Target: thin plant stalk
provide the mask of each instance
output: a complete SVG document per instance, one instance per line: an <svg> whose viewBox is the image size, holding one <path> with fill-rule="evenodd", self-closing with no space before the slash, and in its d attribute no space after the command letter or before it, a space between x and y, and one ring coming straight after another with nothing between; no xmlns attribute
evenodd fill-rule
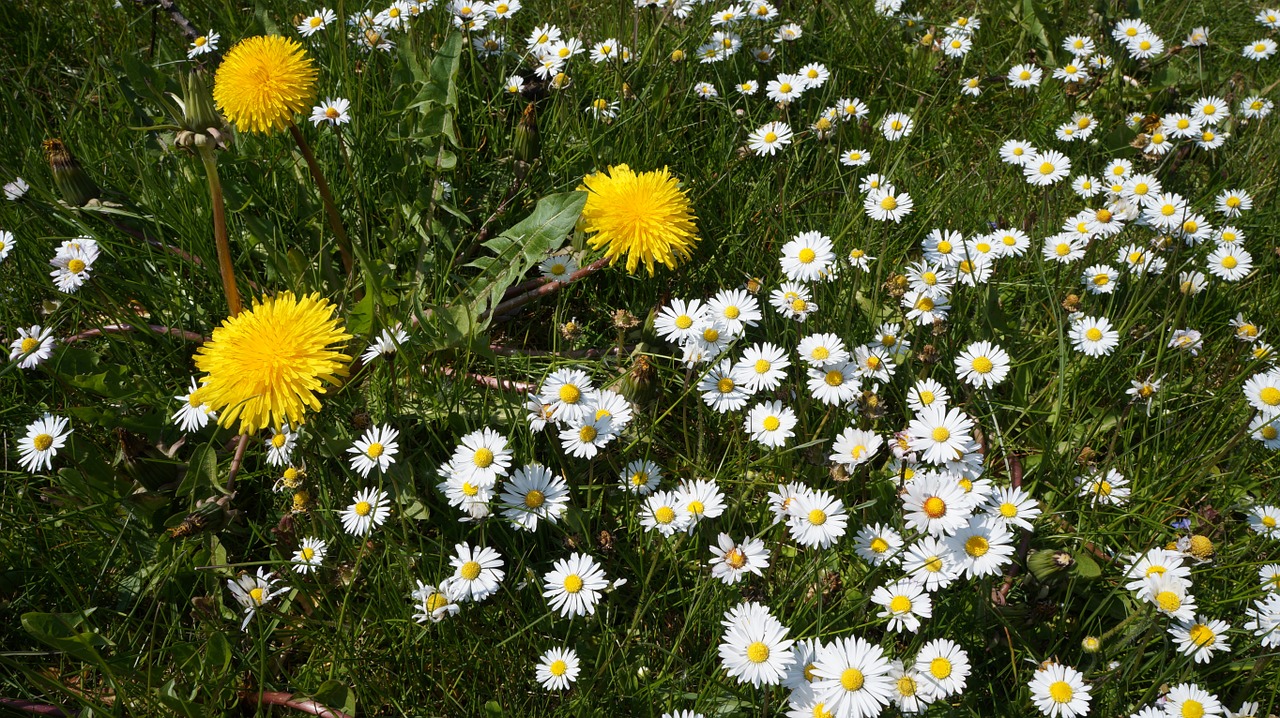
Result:
<svg viewBox="0 0 1280 718"><path fill-rule="evenodd" d="M338 247L345 272L350 276L354 270L354 261L350 239L345 231L333 197L328 184L309 146L296 124L290 123L289 129L305 160L312 176L315 181L327 213L329 223L338 241Z"/></svg>
<svg viewBox="0 0 1280 718"><path fill-rule="evenodd" d="M219 270L228 306L228 315L233 317L242 311L243 306L237 287L232 262L227 230L224 199L216 163L215 149L210 145L199 146L199 153L207 175L212 207L215 241Z"/></svg>

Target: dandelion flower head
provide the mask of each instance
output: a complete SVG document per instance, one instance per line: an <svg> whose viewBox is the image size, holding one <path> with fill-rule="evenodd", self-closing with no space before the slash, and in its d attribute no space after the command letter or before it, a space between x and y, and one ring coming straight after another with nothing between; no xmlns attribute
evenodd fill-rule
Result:
<svg viewBox="0 0 1280 718"><path fill-rule="evenodd" d="M295 114L309 109L315 98L315 88L318 72L313 61L297 41L278 36L271 35L250 37L236 44L226 55L216 72L213 95L217 107L239 130L258 133L271 133L289 126Z"/></svg>
<svg viewBox="0 0 1280 718"><path fill-rule="evenodd" d="M319 410L320 402L316 395L326 383L337 385L347 373L351 357L330 346L352 339L333 315L333 306L317 293L298 298L290 291L256 301L251 309L225 320L213 333L212 338L199 349L195 358L196 367L206 374L198 391L200 400L218 413L220 424L229 427L239 419L239 433L254 433L268 426L278 428L286 421L294 426L300 425L307 410Z"/></svg>
<svg viewBox="0 0 1280 718"><path fill-rule="evenodd" d="M692 246L697 240L695 220L686 193L666 167L661 170L637 173L624 163L585 177L581 188L589 192L582 214L585 230L596 234L588 240L595 249L605 248L606 257L615 263L625 254L627 272L634 275L642 260L652 277L655 263L663 264L672 269L691 257Z"/></svg>

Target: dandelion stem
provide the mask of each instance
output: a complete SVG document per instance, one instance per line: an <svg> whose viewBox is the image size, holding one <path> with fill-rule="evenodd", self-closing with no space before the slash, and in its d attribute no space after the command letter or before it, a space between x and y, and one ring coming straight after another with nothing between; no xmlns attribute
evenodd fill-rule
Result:
<svg viewBox="0 0 1280 718"><path fill-rule="evenodd" d="M237 287L232 263L226 224L225 207L221 185L216 163L215 148L210 145L201 145L198 150L207 175L212 207L215 242L220 274L227 301L229 316L237 316L243 307Z"/></svg>
<svg viewBox="0 0 1280 718"><path fill-rule="evenodd" d="M295 124L289 123L289 130L300 150L311 174L315 181L325 207L330 226L338 241L338 246L345 272L350 276L354 270L354 263L351 242L343 227L341 219L328 184L307 142Z"/></svg>

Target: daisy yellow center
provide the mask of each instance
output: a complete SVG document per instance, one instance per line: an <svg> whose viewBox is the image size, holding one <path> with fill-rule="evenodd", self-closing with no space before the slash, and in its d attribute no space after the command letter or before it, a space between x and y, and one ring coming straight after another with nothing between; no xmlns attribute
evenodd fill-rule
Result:
<svg viewBox="0 0 1280 718"><path fill-rule="evenodd" d="M326 108L324 114L329 119L336 119L341 115L337 108L331 106Z"/></svg>
<svg viewBox="0 0 1280 718"><path fill-rule="evenodd" d="M812 509L807 516L809 522L816 526L824 525L828 518L826 513L820 509Z"/></svg>
<svg viewBox="0 0 1280 718"><path fill-rule="evenodd" d="M962 46L962 42L957 39L953 39L950 44L953 49L960 49Z"/></svg>
<svg viewBox="0 0 1280 718"><path fill-rule="evenodd" d="M625 256L627 273L634 274L641 263L653 274L655 264L662 264L673 270L680 261L690 259L697 230L687 197L674 176L665 168L659 171L635 173L626 165L617 165L602 173L597 173L584 178L582 188L589 191L582 215L585 231L595 234L587 241L596 249L605 248L605 255L613 263Z"/></svg>
<svg viewBox="0 0 1280 718"><path fill-rule="evenodd" d="M922 405L927 406L935 402L935 393L926 390L919 392L919 400Z"/></svg>
<svg viewBox="0 0 1280 718"><path fill-rule="evenodd" d="M1032 76L1030 72L1024 69L1025 70L1020 71L1019 75L1019 79L1023 81L1029 80Z"/></svg>
<svg viewBox="0 0 1280 718"><path fill-rule="evenodd" d="M1216 635L1214 631L1204 624L1195 624L1188 630L1188 637L1192 643L1199 647L1212 646L1216 640Z"/></svg>
<svg viewBox="0 0 1280 718"><path fill-rule="evenodd" d="M1071 246L1066 243L1058 243L1055 248L1055 253L1059 256L1066 256L1070 254L1071 250Z"/></svg>
<svg viewBox="0 0 1280 718"><path fill-rule="evenodd" d="M1271 529L1277 527L1277 519L1271 516L1263 516L1260 521L1264 527Z"/></svg>
<svg viewBox="0 0 1280 718"><path fill-rule="evenodd" d="M300 551L300 557L305 561L309 561L313 559L315 555L314 549L310 547L303 547Z"/></svg>
<svg viewBox="0 0 1280 718"><path fill-rule="evenodd" d="M1161 212L1163 216L1171 216L1177 212L1177 206L1170 204L1164 204L1161 208Z"/></svg>
<svg viewBox="0 0 1280 718"><path fill-rule="evenodd" d="M766 644L760 641L757 641L750 644L747 648L746 654L748 659L753 663L759 664L765 662L770 657L770 649Z"/></svg>
<svg viewBox="0 0 1280 718"><path fill-rule="evenodd" d="M763 420L762 425L766 431L776 431L780 426L780 421L778 417L774 416L768 416Z"/></svg>
<svg viewBox="0 0 1280 718"><path fill-rule="evenodd" d="M630 481L633 486L642 486L648 483L649 477L648 472L638 471L631 475Z"/></svg>
<svg viewBox="0 0 1280 718"><path fill-rule="evenodd" d="M1055 167L1053 163L1046 161L1041 164L1039 168L1039 172L1043 175L1047 175L1051 174L1055 171Z"/></svg>
<svg viewBox="0 0 1280 718"><path fill-rule="evenodd" d="M745 565L747 560L745 554L739 549L735 547L731 549L724 554L724 562L732 568L736 569L740 569Z"/></svg>
<svg viewBox="0 0 1280 718"><path fill-rule="evenodd" d="M29 354L35 351L40 345L39 340L31 337L26 337L22 339L20 346L20 352L24 354Z"/></svg>
<svg viewBox="0 0 1280 718"><path fill-rule="evenodd" d="M1266 51L1266 45L1262 43L1258 43L1254 45L1254 51L1260 53Z"/></svg>
<svg viewBox="0 0 1280 718"><path fill-rule="evenodd" d="M903 129L903 123L898 120L893 120L891 123L891 129L895 130L895 131Z"/></svg>
<svg viewBox="0 0 1280 718"><path fill-rule="evenodd" d="M319 28L323 23L323 19L318 16L314 16L308 19L308 23L311 28Z"/></svg>
<svg viewBox="0 0 1280 718"><path fill-rule="evenodd" d="M857 668L850 667L845 669L841 674L840 681L841 685L846 691L853 692L860 690L863 687L865 680L864 674Z"/></svg>
<svg viewBox="0 0 1280 718"><path fill-rule="evenodd" d="M909 612L912 608L912 602L908 597L901 595L896 595L891 600L888 607L891 612L899 614Z"/></svg>
<svg viewBox="0 0 1280 718"><path fill-rule="evenodd" d="M248 592L249 596L254 604L262 604L264 599L265 593L264 589L259 587L255 587Z"/></svg>
<svg viewBox="0 0 1280 718"><path fill-rule="evenodd" d="M1259 393L1259 397L1262 402L1270 406L1276 406L1280 405L1280 388L1270 386L1262 388Z"/></svg>
<svg viewBox="0 0 1280 718"><path fill-rule="evenodd" d="M736 385L733 379L728 377L724 377L719 380L716 385L717 389L720 393L728 393L733 391Z"/></svg>
<svg viewBox="0 0 1280 718"><path fill-rule="evenodd" d="M595 427L590 425L584 425L579 431L579 439L584 443L588 443L593 441L597 438L598 433Z"/></svg>
<svg viewBox="0 0 1280 718"><path fill-rule="evenodd" d="M932 439L936 442L944 442L948 440L951 435L949 430L945 427L941 426L934 428L931 434Z"/></svg>
<svg viewBox="0 0 1280 718"><path fill-rule="evenodd" d="M705 507L704 503L698 500L692 500L686 507L690 514L697 515L702 515L705 511Z"/></svg>
<svg viewBox="0 0 1280 718"><path fill-rule="evenodd" d="M946 513L947 509L945 501L939 497L935 496L930 496L923 504L924 513L931 519L937 519L943 517Z"/></svg>
<svg viewBox="0 0 1280 718"><path fill-rule="evenodd" d="M1274 440L1280 435L1280 431L1273 424L1269 424L1262 427L1260 434L1262 438L1268 441ZM1274 524L1274 519L1272 519L1272 520Z"/></svg>
<svg viewBox="0 0 1280 718"><path fill-rule="evenodd" d="M570 574L564 578L563 583L564 590L568 593L573 594L579 593L584 588L584 582L582 578L575 574Z"/></svg>
<svg viewBox="0 0 1280 718"><path fill-rule="evenodd" d="M889 549L889 543L882 538L876 537L870 541L869 547L871 551L877 554L881 554L885 552Z"/></svg>
<svg viewBox="0 0 1280 718"><path fill-rule="evenodd" d="M727 318L732 320L736 319L741 315L741 311L739 307L735 305L729 305L724 308L723 315Z"/></svg>
<svg viewBox="0 0 1280 718"><path fill-rule="evenodd" d="M84 271L86 264L83 260L77 259L73 259L68 262L67 267L68 271L74 274L78 274Z"/></svg>
<svg viewBox="0 0 1280 718"><path fill-rule="evenodd" d="M1155 597L1156 602L1161 609L1167 612L1173 612L1178 610L1182 605L1182 598L1176 593L1172 591L1166 590L1158 593Z"/></svg>
<svg viewBox="0 0 1280 718"><path fill-rule="evenodd" d="M885 210L892 210L897 209L898 203L895 197L888 195L881 199L879 206Z"/></svg>
<svg viewBox="0 0 1280 718"><path fill-rule="evenodd" d="M778 139L778 135L771 131L765 134L763 139L765 143L775 143Z"/></svg>
<svg viewBox="0 0 1280 718"><path fill-rule="evenodd" d="M1181 706L1180 713L1182 718L1202 718L1205 714L1205 710L1202 703L1193 699L1186 699Z"/></svg>
<svg viewBox="0 0 1280 718"><path fill-rule="evenodd" d="M1235 269L1238 265L1238 261L1233 255L1228 255L1223 257L1221 261L1222 266L1227 269Z"/></svg>
<svg viewBox="0 0 1280 718"><path fill-rule="evenodd" d="M469 482L464 482L461 487L461 490L464 495L471 497L477 496L479 492L479 487L476 485Z"/></svg>
<svg viewBox="0 0 1280 718"><path fill-rule="evenodd" d="M762 359L758 359L754 364L754 371L758 374L765 374L770 370L771 364L768 360Z"/></svg>
<svg viewBox="0 0 1280 718"><path fill-rule="evenodd" d="M938 679L946 679L952 674L953 668L951 661L942 656L933 658L930 662L929 669L931 675Z"/></svg>
<svg viewBox="0 0 1280 718"><path fill-rule="evenodd" d="M448 603L447 599L440 593L432 593L427 599L425 603L426 607L429 612L434 612L446 606Z"/></svg>
<svg viewBox="0 0 1280 718"><path fill-rule="evenodd" d="M524 503L527 508L536 509L542 506L545 502L545 496L543 492L536 490L531 490L525 494Z"/></svg>
<svg viewBox="0 0 1280 718"><path fill-rule="evenodd" d="M567 663L563 660L557 659L550 664L548 668L549 672L554 676L559 677L565 675L568 669Z"/></svg>
<svg viewBox="0 0 1280 718"><path fill-rule="evenodd" d="M1108 284L1110 280L1109 276L1104 273L1100 273L1095 275L1093 279L1093 283L1098 286L1104 286Z"/></svg>
<svg viewBox="0 0 1280 718"><path fill-rule="evenodd" d="M1198 223L1193 220L1187 220L1183 225L1183 230L1189 233L1195 233L1198 229Z"/></svg>
<svg viewBox="0 0 1280 718"><path fill-rule="evenodd" d="M922 311L931 311L935 305L932 299L925 297L919 297L914 306L915 309Z"/></svg>
<svg viewBox="0 0 1280 718"><path fill-rule="evenodd" d="M366 450L367 456L371 458L378 458L385 452L385 448L383 444L376 442L372 442Z"/></svg>
<svg viewBox="0 0 1280 718"><path fill-rule="evenodd" d="M981 536L971 536L965 542L964 547L967 554L972 557L977 558L986 554L990 549L990 545L987 539Z"/></svg>
<svg viewBox="0 0 1280 718"><path fill-rule="evenodd" d="M937 556L932 556L924 561L923 568L930 573L937 573L942 571L944 567L943 560Z"/></svg>
<svg viewBox="0 0 1280 718"><path fill-rule="evenodd" d="M986 374L992 371L994 367L993 363L987 356L978 356L972 362L972 367L975 372L982 374Z"/></svg>
<svg viewBox="0 0 1280 718"><path fill-rule="evenodd" d="M370 515L372 511L372 503L365 501L361 501L355 504L354 510L355 514L362 517L366 517Z"/></svg>
<svg viewBox="0 0 1280 718"><path fill-rule="evenodd" d="M858 249L854 249L850 251L850 257L854 259L859 259L865 256L865 251Z"/></svg>
<svg viewBox="0 0 1280 718"><path fill-rule="evenodd" d="M867 357L866 362L867 367L871 369L878 369L881 365L881 359L875 355L871 355Z"/></svg>
<svg viewBox="0 0 1280 718"><path fill-rule="evenodd" d="M581 399L582 393L580 389L576 386L571 384L566 384L561 386L558 392L558 396L560 401L566 404L575 404Z"/></svg>
<svg viewBox="0 0 1280 718"><path fill-rule="evenodd" d="M50 434L43 433L34 437L32 443L35 449L42 452L47 450L52 446L54 439Z"/></svg>
<svg viewBox="0 0 1280 718"><path fill-rule="evenodd" d="M657 522L663 524L671 524L675 519L675 512L671 507L663 506L654 511L654 517Z"/></svg>
<svg viewBox="0 0 1280 718"><path fill-rule="evenodd" d="M709 328L704 330L703 335L705 341L710 342L716 342L719 338L719 331L714 328Z"/></svg>
<svg viewBox="0 0 1280 718"><path fill-rule="evenodd" d="M1225 205L1233 209L1238 209L1242 203L1240 198L1236 196L1231 196L1226 200Z"/></svg>
<svg viewBox="0 0 1280 718"><path fill-rule="evenodd" d="M939 241L936 248L938 253L945 254L949 254L953 251L953 246L950 242L943 240L944 241Z"/></svg>
<svg viewBox="0 0 1280 718"><path fill-rule="evenodd" d="M800 262L805 264L812 263L816 258L816 252L812 249L807 247L800 250L798 254L798 258Z"/></svg>
<svg viewBox="0 0 1280 718"><path fill-rule="evenodd" d="M917 689L916 681L910 676L903 675L897 679L896 686L899 695L906 697L911 697L916 695Z"/></svg>
<svg viewBox="0 0 1280 718"><path fill-rule="evenodd" d="M1099 341L1103 338L1103 332L1096 327L1092 327L1086 331L1085 335L1088 340L1096 342Z"/></svg>
<svg viewBox="0 0 1280 718"><path fill-rule="evenodd" d="M1048 689L1050 698L1056 703L1063 704L1071 702L1074 695L1074 691L1070 685L1064 681L1056 681L1051 683Z"/></svg>
<svg viewBox="0 0 1280 718"><path fill-rule="evenodd" d="M459 569L459 575L464 579L469 581L474 580L478 577L481 571L481 567L479 563L475 561L466 561Z"/></svg>

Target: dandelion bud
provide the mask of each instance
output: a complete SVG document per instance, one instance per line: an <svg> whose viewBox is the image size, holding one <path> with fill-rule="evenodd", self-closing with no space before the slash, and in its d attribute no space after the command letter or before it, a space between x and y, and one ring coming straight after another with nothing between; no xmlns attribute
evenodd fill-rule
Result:
<svg viewBox="0 0 1280 718"><path fill-rule="evenodd" d="M1028 556L1027 565L1032 574L1040 581L1047 581L1074 565L1075 559L1066 551L1055 551L1039 550L1033 552Z"/></svg>
<svg viewBox="0 0 1280 718"><path fill-rule="evenodd" d="M535 107L533 103L527 103L521 118L515 129L513 141L513 152L516 162L533 163L540 155L540 142Z"/></svg>
<svg viewBox="0 0 1280 718"><path fill-rule="evenodd" d="M78 162L69 152L62 141L58 139L48 139L43 144L55 183L67 204L76 207L81 207L100 196L100 189L86 174Z"/></svg>

